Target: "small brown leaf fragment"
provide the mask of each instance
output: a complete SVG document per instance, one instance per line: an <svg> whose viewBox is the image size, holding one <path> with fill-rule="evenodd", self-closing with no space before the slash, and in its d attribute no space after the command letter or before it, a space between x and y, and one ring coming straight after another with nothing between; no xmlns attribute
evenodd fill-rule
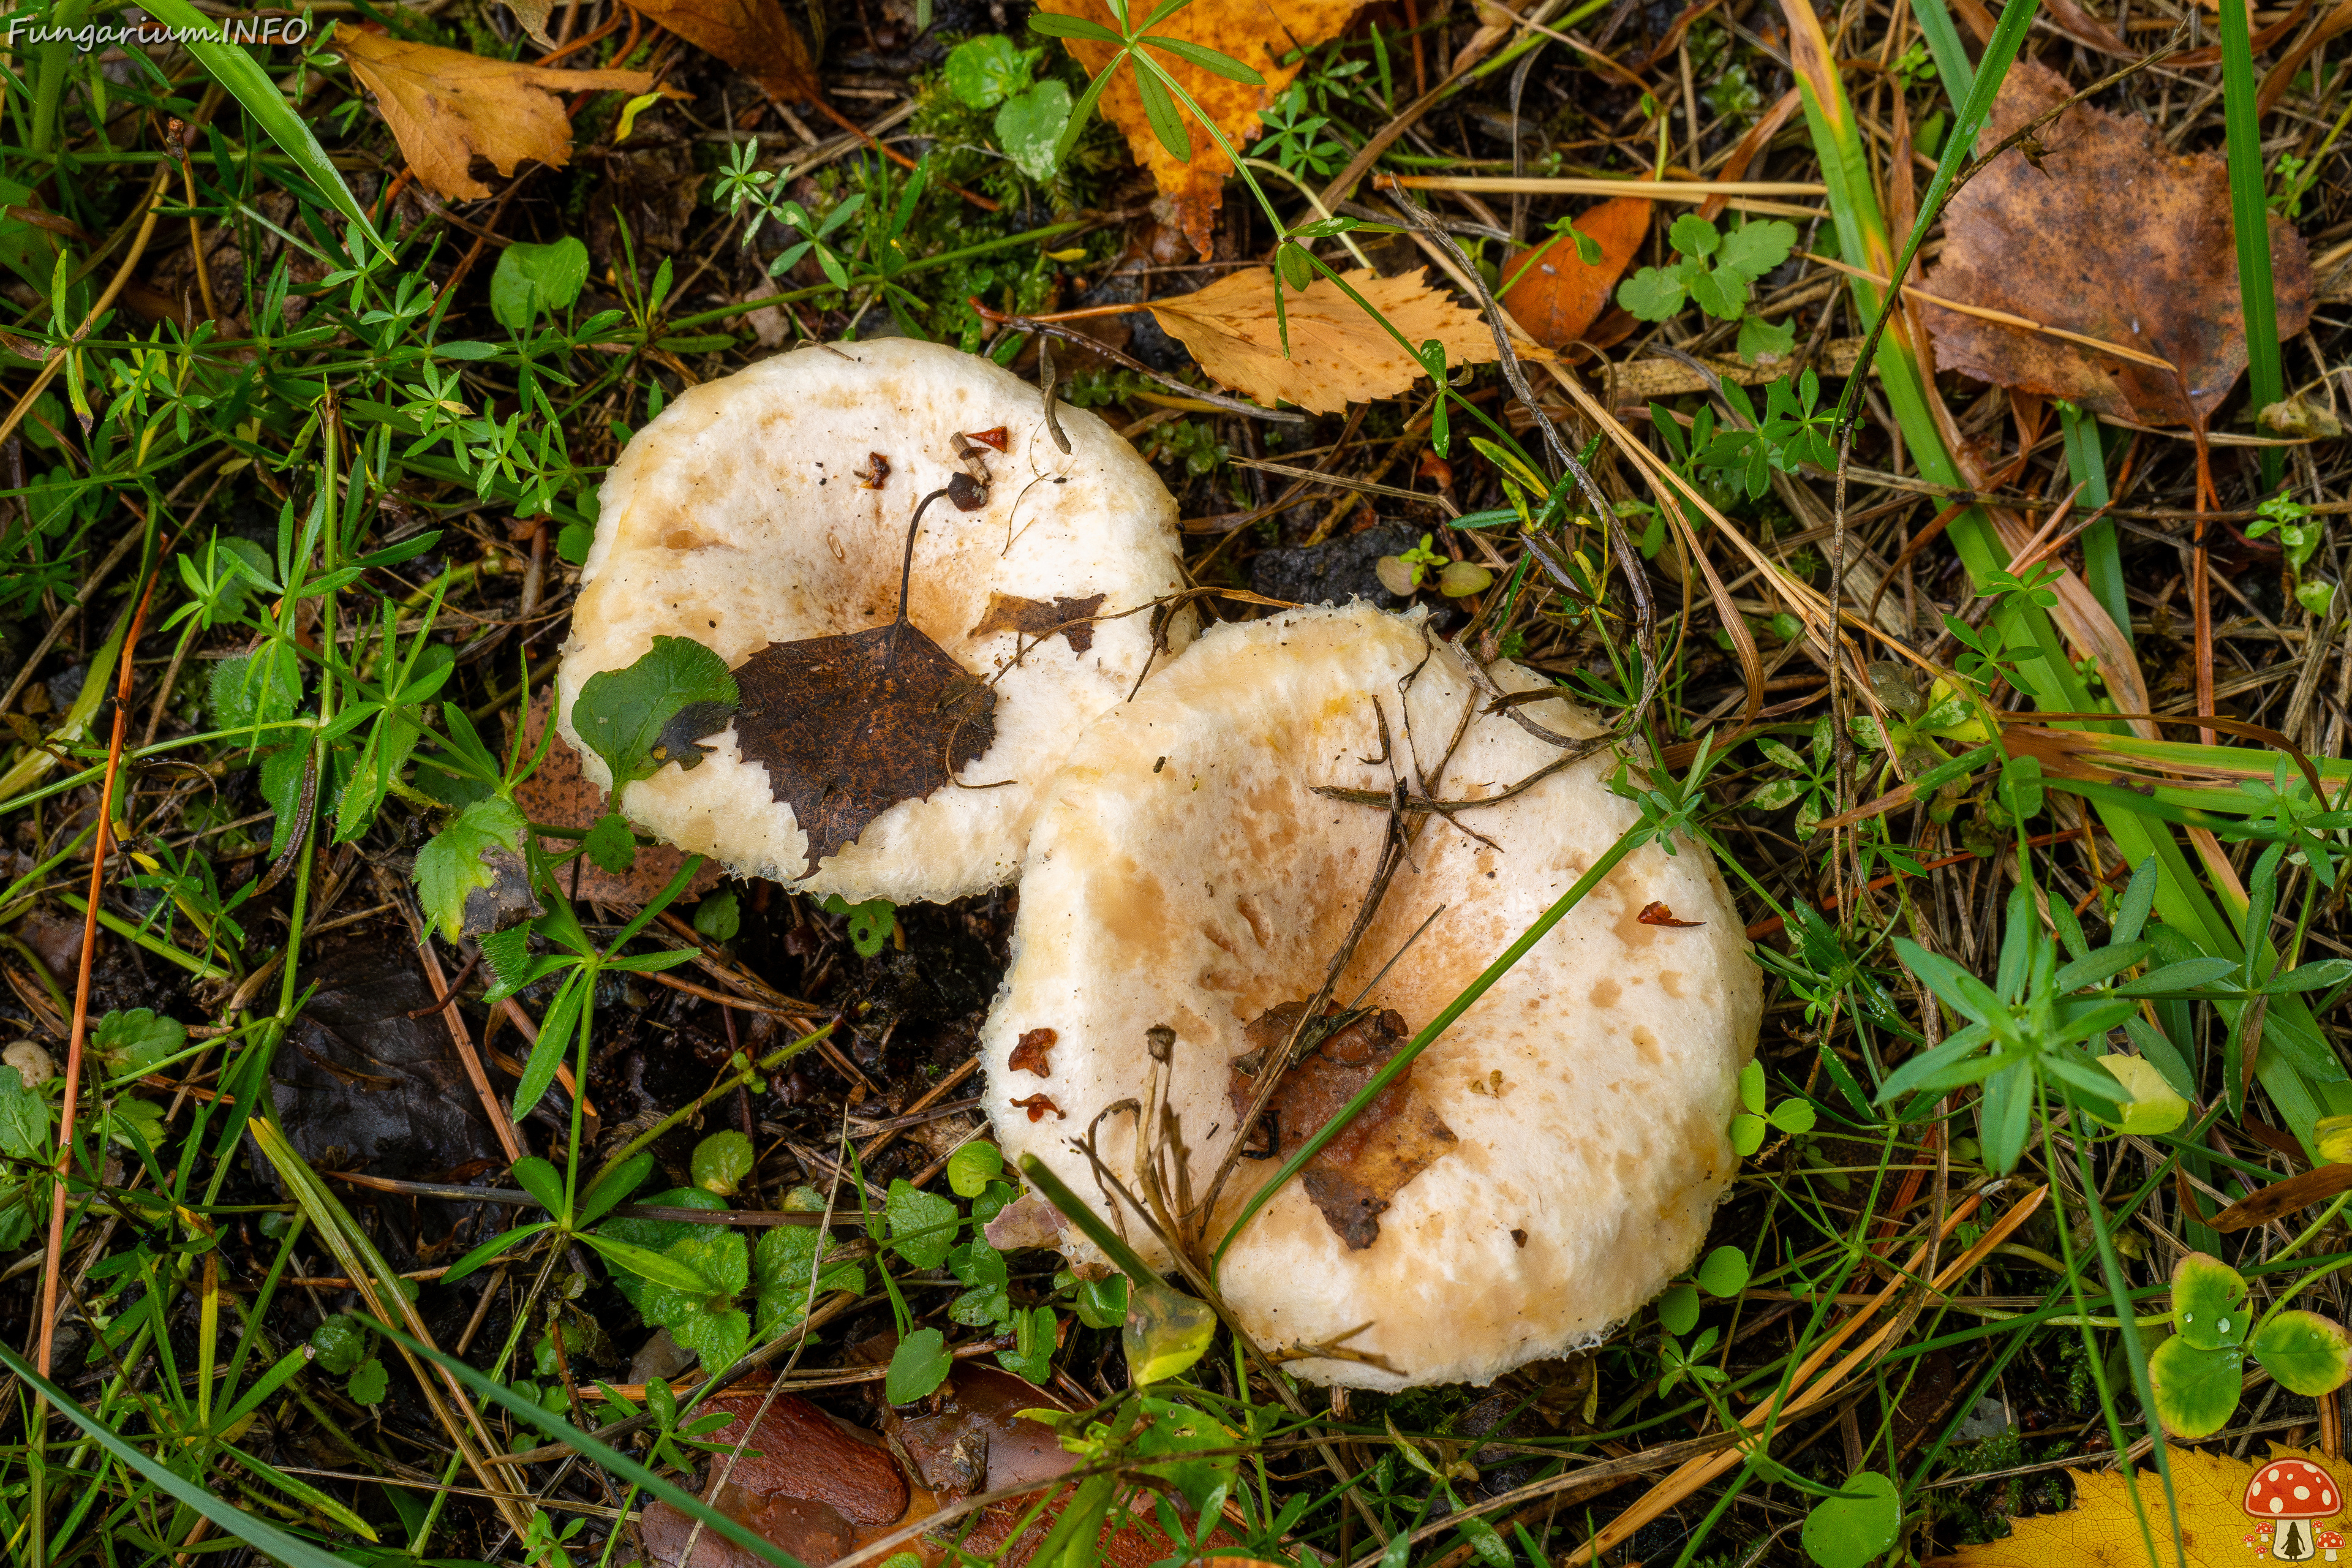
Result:
<svg viewBox="0 0 2352 1568"><path fill-rule="evenodd" d="M1681 920L1675 917L1669 906L1662 901L1654 900L1644 905L1636 917L1639 923L1643 925L1675 928L1690 928L1703 926L1705 922Z"/></svg>
<svg viewBox="0 0 2352 1568"><path fill-rule="evenodd" d="M1574 227L1598 246L1601 256L1598 265L1585 265L1573 236L1562 235L1534 250L1511 257L1502 275L1514 280L1499 302L1537 342L1559 351L1581 339L1608 306L1618 279L1638 250L1648 230L1653 203L1643 198L1618 198L1601 203L1575 219Z"/></svg>
<svg viewBox="0 0 2352 1568"><path fill-rule="evenodd" d="M998 426L988 429L963 433L969 440L986 446L1000 453L1009 450L1009 441L1007 426Z"/></svg>
<svg viewBox="0 0 2352 1568"><path fill-rule="evenodd" d="M960 471L950 476L947 489L949 500L958 510L968 512L979 510L988 503L988 486L968 473Z"/></svg>
<svg viewBox="0 0 2352 1568"><path fill-rule="evenodd" d="M751 1430L746 1426L761 1411L763 1394L725 1394L708 1403L704 1411L728 1414L730 1422L706 1439L730 1447L749 1441L749 1450L737 1460L730 1480L749 1494L781 1494L822 1502L856 1526L893 1523L905 1514L910 1497L903 1474L887 1450L853 1433L808 1401L790 1394L775 1397Z"/></svg>
<svg viewBox="0 0 2352 1568"><path fill-rule="evenodd" d="M879 490L884 489L891 470L891 463L887 457L877 452L869 452L867 468L861 470L852 470L853 476L858 479L860 489Z"/></svg>
<svg viewBox="0 0 2352 1568"><path fill-rule="evenodd" d="M1353 1251L1370 1247L1381 1235L1379 1218L1399 1189L1448 1152L1457 1140L1438 1116L1412 1094L1412 1069L1409 1066L1317 1154L1301 1172L1301 1184L1335 1234ZM1391 1009L1326 1016L1329 1033L1308 1046L1283 1076L1258 1126L1273 1154L1300 1143L1336 1116L1410 1037L1403 1018ZM1233 1063L1228 1094L1237 1116L1246 1116L1258 1089L1256 1074L1292 1035L1306 1004L1294 1002L1271 1009L1244 1028L1251 1050Z"/></svg>
<svg viewBox="0 0 2352 1568"><path fill-rule="evenodd" d="M1270 268L1239 270L1197 292L1151 302L1149 309L1164 330L1182 342L1206 373L1223 385L1269 406L1279 401L1316 414L1343 412L1349 404L1402 394L1426 372L1391 333L1328 278L1284 293L1290 352L1286 358L1275 306L1275 278ZM1489 363L1499 357L1492 332L1479 316L1426 283L1424 268L1383 279L1368 268L1345 273L1346 281L1415 348L1434 338L1444 345L1448 367ZM1522 358L1549 358L1549 352L1528 343L1519 349Z"/></svg>
<svg viewBox="0 0 2352 1568"><path fill-rule="evenodd" d="M736 725L742 755L767 767L772 796L789 806L808 839L806 870L857 837L875 817L901 801L925 798L951 782L951 770L976 760L992 745L994 694L911 623L899 622L852 634L769 644L734 671L741 700Z"/></svg>
<svg viewBox="0 0 2352 1568"><path fill-rule="evenodd" d="M1047 1054L1057 1041L1057 1032L1049 1026L1026 1030L1019 1038L1008 1059L1008 1069L1030 1072L1041 1078L1050 1077Z"/></svg>
<svg viewBox="0 0 2352 1568"><path fill-rule="evenodd" d="M989 606L967 636L976 638L1011 630L1026 638L1040 638L1057 631L1067 642L1073 653L1084 653L1091 647L1094 628L1088 620L1098 612L1107 596L1099 594L1080 598L1057 597L1049 602L992 592Z"/></svg>
<svg viewBox="0 0 2352 1568"><path fill-rule="evenodd" d="M332 46L373 95L380 111L422 184L446 199L478 199L491 195L490 187L469 173L473 158L485 158L500 175L511 174L525 159L559 168L568 163L572 144L572 124L555 93L608 89L642 94L653 84L650 73L622 70L560 70L501 61L346 26L338 28Z"/></svg>
<svg viewBox="0 0 2352 1568"><path fill-rule="evenodd" d="M1061 1120L1066 1120L1066 1116L1050 1097L1042 1092L1029 1097L1013 1099L1008 1103L1013 1108L1026 1110L1029 1121L1034 1123L1042 1121L1048 1112Z"/></svg>
<svg viewBox="0 0 2352 1568"><path fill-rule="evenodd" d="M2038 133L2039 149L2002 155L1954 195L1946 214L1947 247L1926 284L1935 294L2167 358L2180 374L2106 355L2053 337L1923 304L1941 366L1997 384L2071 400L2104 415L2168 426L2211 416L2247 364L2226 163L2216 154L2175 155L2152 121L2075 105ZM2065 80L2043 66L2021 59L2011 68L1979 143L1981 153L2070 95ZM2280 338L2301 332L2311 317L2313 281L2305 244L2292 225L2274 214L2268 219Z"/></svg>
<svg viewBox="0 0 2352 1568"><path fill-rule="evenodd" d="M790 22L778 0L652 0L635 7L648 19L750 75L776 99L786 103L817 100L822 96L808 46Z"/></svg>

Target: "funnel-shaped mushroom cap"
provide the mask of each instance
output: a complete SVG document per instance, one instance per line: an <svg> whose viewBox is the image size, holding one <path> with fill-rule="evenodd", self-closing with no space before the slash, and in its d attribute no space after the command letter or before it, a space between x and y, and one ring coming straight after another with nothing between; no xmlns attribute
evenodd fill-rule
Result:
<svg viewBox="0 0 2352 1568"><path fill-rule="evenodd" d="M572 707L590 676L631 666L659 636L690 637L716 650L736 672L767 646L863 632L896 619L907 528L921 498L968 471L958 439L989 471L985 503L968 512L940 499L924 515L912 562L908 619L965 672L995 679L992 742L943 787L888 806L809 873L809 838L762 763L746 759L751 704L692 772L672 766L625 787L619 807L643 827L737 870L856 900L942 900L987 889L1015 875L1039 788L1087 721L1126 697L1152 657L1150 613L1085 622L1038 642L1036 634L1068 621L1128 612L1181 587L1173 500L1148 464L1095 415L1062 405L1055 412L1073 450L1060 452L1047 427L1040 392L984 358L919 342L897 339L804 348L687 391L632 439L608 477L558 680L564 737L579 745ZM1168 627L1170 647L1184 646L1192 619L1181 612ZM610 783L603 760L581 745L583 767L600 784Z"/></svg>
<svg viewBox="0 0 2352 1568"><path fill-rule="evenodd" d="M1107 1216L1115 1213L1085 1158L1068 1147L1107 1108L1146 1092L1149 1029L1172 1028L1168 1089L1193 1193L1204 1196L1250 1095L1252 1059L1317 991L1365 900L1389 827L1385 810L1318 795L1318 785L1386 793L1394 776L1446 802L1494 797L1560 756L1479 694L1458 655L1412 619L1355 605L1217 627L1088 731L1048 789L1027 853L1008 978L982 1033L990 1110L1007 1154L1036 1153ZM1372 1388L1477 1381L1591 1341L1645 1302L1692 1259L1737 1162L1726 1135L1760 1021L1759 983L1736 909L1702 846L1633 853L1250 1223L1223 1263L1221 1287L1245 1329L1271 1352L1339 1345L1358 1358L1310 1357L1289 1367L1310 1379ZM1638 816L1606 784L1620 760L1605 753L1570 765L1497 804L1425 819L1332 994L1371 1011L1301 1058L1276 1088L1272 1142L1286 1156L1555 902ZM1097 1147L1109 1170L1135 1189L1135 1115L1123 1110L1101 1121ZM1241 1159L1217 1206L1213 1243L1279 1160ZM1559 734L1594 735L1591 716L1554 700L1516 710ZM1114 1218L1155 1264L1168 1257L1128 1210ZM1507 691L1544 685L1528 670L1500 663L1491 673ZM1092 1261L1093 1250L1071 1230L1064 1250ZM1265 1150L1264 1122L1245 1148Z"/></svg>

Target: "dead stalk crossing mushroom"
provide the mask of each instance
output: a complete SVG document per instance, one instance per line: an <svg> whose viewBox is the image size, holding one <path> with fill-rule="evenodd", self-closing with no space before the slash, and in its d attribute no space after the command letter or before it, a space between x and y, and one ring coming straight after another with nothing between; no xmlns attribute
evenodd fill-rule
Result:
<svg viewBox="0 0 2352 1568"><path fill-rule="evenodd" d="M1172 651L1189 640L1191 615L1129 614L1181 587L1173 500L1146 462L1093 414L1060 408L1068 452L1052 438L1039 391L984 359L930 343L894 340L804 348L687 391L633 438L608 477L557 684L564 732L593 781L609 785L608 769L573 728L572 706L590 676L631 666L660 637L690 637L719 653L742 687L743 708L695 768L668 767L626 786L618 806L643 827L736 870L852 900L946 900L998 886L1016 872L1039 787L1086 721L1127 696L1154 657L1155 632ZM872 694L895 680L907 705L940 721L913 736L873 721ZM920 637L858 638L899 622ZM910 561L904 554L911 522L927 498Z"/></svg>
<svg viewBox="0 0 2352 1568"><path fill-rule="evenodd" d="M1162 1186L1172 1212L1207 1199L1237 1131L1356 922L1391 831L1388 811L1318 793L1319 785L1454 803L1495 796L1561 756L1518 719L1570 738L1599 733L1590 716L1557 700L1496 713L1460 655L1411 619L1354 605L1218 626L1089 730L1045 792L1024 868L1010 971L982 1035L990 1110L1007 1155L1037 1154L1160 1268L1171 1256L1070 1145L1099 1120L1096 1148L1108 1173L1139 1194L1138 1107L1165 1103ZM1511 1367L1597 1340L1689 1264L1737 1163L1726 1134L1760 1020L1760 985L1736 910L1704 847L1633 852L1254 1218L1223 1260L1220 1288L1248 1333L1310 1380L1382 1389L1447 1381L1488 1382ZM1607 784L1620 759L1606 752L1570 764L1507 799L1420 821L1328 994L1332 1009L1280 1079L1190 1250L1204 1259L1257 1185L1608 849L1637 816ZM1542 689L1539 677L1506 662L1489 673L1505 692ZM1043 1091L1067 1118L1034 1121L1013 1106ZM1098 1262L1082 1237L1064 1235L1073 1258Z"/></svg>

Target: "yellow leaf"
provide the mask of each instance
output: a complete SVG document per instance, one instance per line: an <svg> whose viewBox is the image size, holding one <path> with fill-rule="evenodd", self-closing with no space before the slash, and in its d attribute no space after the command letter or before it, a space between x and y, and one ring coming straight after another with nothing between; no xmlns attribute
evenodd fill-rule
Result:
<svg viewBox="0 0 2352 1568"><path fill-rule="evenodd" d="M2343 1551L2347 1488L2352 1486L2352 1466L2320 1455L2273 1447L2270 1458L2260 1461L2233 1459L2191 1448L2167 1447L2187 1568L2258 1568L2279 1556L2288 1561L2325 1561ZM2009 1537L1930 1562L1933 1568L2149 1568L2147 1551L2122 1479L2108 1470L2072 1472L2075 1506L2062 1513L2016 1519ZM2332 1502L2332 1510L2299 1519L2256 1516L2242 1507L2251 1483L2285 1460L2319 1466L2335 1483L2332 1496L2319 1484L2305 1506L2315 1510ZM2171 1526L2160 1478L2152 1467L2139 1470L2135 1481L2162 1568L2174 1568ZM2273 1552L2276 1535L2290 1529L2301 1532L2283 1554Z"/></svg>
<svg viewBox="0 0 2352 1568"><path fill-rule="evenodd" d="M562 104L551 92L611 89L643 93L653 80L646 71L558 70L512 63L401 40L345 26L338 27L332 45L376 98L378 108L420 182L445 198L479 199L491 194L488 186L470 174L471 159L482 156L503 176L526 159L562 168L571 156L571 126Z"/></svg>
<svg viewBox="0 0 2352 1568"><path fill-rule="evenodd" d="M1244 85L1207 71L1163 50L1151 57L1182 87L1232 144L1244 151L1255 136L1260 111L1276 101L1297 75L1307 52L1344 32L1361 0L1194 0L1150 32L1217 49L1257 71L1263 86ZM1129 62L1124 62L1098 102L1103 115L1125 133L1135 159L1153 174L1158 189L1173 202L1177 225L1207 259L1223 185L1233 165L1188 112L1185 117L1192 148L1189 162L1171 157L1150 126ZM1040 0L1044 9L1118 28L1119 23L1101 0ZM1067 38L1063 42L1090 74L1098 75L1117 52L1117 45ZM1138 20L1151 14L1148 5L1129 11Z"/></svg>
<svg viewBox="0 0 2352 1568"><path fill-rule="evenodd" d="M1274 276L1269 268L1240 270L1195 293L1152 302L1149 308L1163 330L1182 342L1206 373L1222 384L1270 406L1279 399L1313 413L1341 412L1348 404L1401 394L1425 372L1419 362L1330 279L1319 278L1303 290L1284 290L1290 354L1286 360L1276 313ZM1343 276L1416 350L1432 338L1444 342L1448 366L1492 362L1498 357L1492 331L1481 318L1427 285L1420 269L1388 279L1363 268ZM1522 358L1543 359L1552 356L1531 344L1518 344Z"/></svg>

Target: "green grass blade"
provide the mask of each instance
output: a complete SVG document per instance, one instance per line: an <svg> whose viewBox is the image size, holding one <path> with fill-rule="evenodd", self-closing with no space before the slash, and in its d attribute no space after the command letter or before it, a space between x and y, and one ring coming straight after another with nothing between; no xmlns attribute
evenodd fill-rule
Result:
<svg viewBox="0 0 2352 1568"><path fill-rule="evenodd" d="M276 1527L250 1511L184 1479L118 1436L104 1421L76 1405L68 1394L1 1343L0 1363L48 1400L51 1405L73 1422L112 1458L247 1546L289 1568L352 1568L350 1560Z"/></svg>
<svg viewBox="0 0 2352 1568"><path fill-rule="evenodd" d="M264 68L243 48L227 42L218 22L199 11L189 0L155 0L143 7L159 22L184 30L184 47L237 101L303 174L311 181L378 250L389 250L299 110L288 102Z"/></svg>
<svg viewBox="0 0 2352 1568"><path fill-rule="evenodd" d="M2062 400L2057 405L2064 435L2070 480L2082 489L2075 503L2077 510L2095 511L2110 504L2105 449L2097 420ZM2129 643L2132 637L2129 608L2116 527L2112 520L2104 520L2084 529L2081 536L2086 583Z"/></svg>
<svg viewBox="0 0 2352 1568"><path fill-rule="evenodd" d="M2246 0L2220 0L2227 165L2238 264L2252 406L2257 410L2284 399L2283 355L2279 342L2254 72ZM2279 483L2284 457L2280 447L2264 447L2260 454L2264 487Z"/></svg>
<svg viewBox="0 0 2352 1568"><path fill-rule="evenodd" d="M1912 0L1912 10L1932 58L1948 102L1956 111L1969 100L1975 74L1945 0Z"/></svg>

